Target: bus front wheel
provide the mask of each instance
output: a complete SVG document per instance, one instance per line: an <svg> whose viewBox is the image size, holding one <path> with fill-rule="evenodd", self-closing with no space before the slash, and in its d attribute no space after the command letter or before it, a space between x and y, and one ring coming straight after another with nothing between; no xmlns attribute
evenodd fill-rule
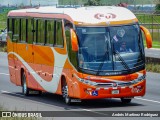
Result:
<svg viewBox="0 0 160 120"><path fill-rule="evenodd" d="M125 104L130 103L132 99L130 98L121 98L121 102Z"/></svg>
<svg viewBox="0 0 160 120"><path fill-rule="evenodd" d="M26 96L30 95L29 94L30 89L27 87L26 78L26 76L23 72L22 81L22 93Z"/></svg>
<svg viewBox="0 0 160 120"><path fill-rule="evenodd" d="M62 94L66 104L71 105L71 98L69 97L68 90L68 86L66 82L67 81L63 81L62 92Z"/></svg>

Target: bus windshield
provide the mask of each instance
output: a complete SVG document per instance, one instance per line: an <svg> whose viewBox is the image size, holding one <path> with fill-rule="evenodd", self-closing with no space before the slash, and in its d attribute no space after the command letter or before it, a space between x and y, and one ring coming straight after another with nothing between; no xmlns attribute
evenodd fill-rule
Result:
<svg viewBox="0 0 160 120"><path fill-rule="evenodd" d="M144 69L144 50L142 38L140 29L138 24L133 24L131 25L116 26L106 27L76 27L76 29L79 41L79 45L78 58L79 68L85 71L85 72L89 72L89 70L92 74L105 75L118 74L122 74L123 71L132 71L138 69Z"/></svg>

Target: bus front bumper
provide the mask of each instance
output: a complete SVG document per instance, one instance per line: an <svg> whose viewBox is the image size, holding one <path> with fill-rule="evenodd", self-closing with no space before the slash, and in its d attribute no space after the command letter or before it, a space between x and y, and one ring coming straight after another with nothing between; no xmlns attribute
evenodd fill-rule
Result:
<svg viewBox="0 0 160 120"><path fill-rule="evenodd" d="M144 80L142 81L137 83L129 86L125 86L121 87L123 86L111 87L93 87L82 85L81 86L80 100L81 99L92 99L109 98L132 98L136 96L143 96L145 95L146 87L146 80Z"/></svg>

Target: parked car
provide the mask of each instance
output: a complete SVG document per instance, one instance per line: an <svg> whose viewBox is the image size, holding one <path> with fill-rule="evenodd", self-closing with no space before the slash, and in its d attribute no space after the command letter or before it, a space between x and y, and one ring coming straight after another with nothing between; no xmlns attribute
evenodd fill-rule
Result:
<svg viewBox="0 0 160 120"><path fill-rule="evenodd" d="M6 27L4 30L1 30L0 39L0 45L2 45L6 44L7 31Z"/></svg>

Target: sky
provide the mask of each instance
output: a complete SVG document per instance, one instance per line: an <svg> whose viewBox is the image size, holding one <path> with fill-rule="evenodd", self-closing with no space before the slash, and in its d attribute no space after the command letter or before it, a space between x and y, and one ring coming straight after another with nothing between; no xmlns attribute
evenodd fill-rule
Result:
<svg viewBox="0 0 160 120"><path fill-rule="evenodd" d="M58 4L58 0L4 0L0 0L0 5L2 6L3 5L8 6L8 4L11 5L17 6L15 5L19 6L17 5L23 5L21 4L26 5L30 5L30 1L31 1L32 5L40 5L38 4L45 5L53 5Z"/></svg>

